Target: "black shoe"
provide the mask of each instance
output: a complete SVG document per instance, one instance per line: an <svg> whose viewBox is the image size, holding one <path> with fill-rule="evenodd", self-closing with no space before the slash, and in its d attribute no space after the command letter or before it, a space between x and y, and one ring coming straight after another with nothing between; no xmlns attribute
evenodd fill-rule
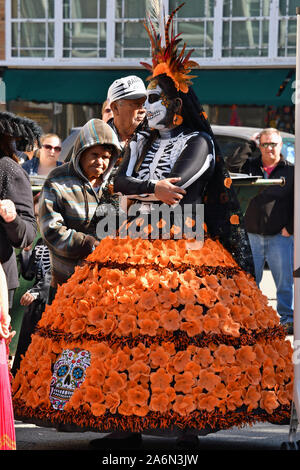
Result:
<svg viewBox="0 0 300 470"><path fill-rule="evenodd" d="M284 324L283 325L287 336L293 335L294 334L293 323L294 322L288 322Z"/></svg>
<svg viewBox="0 0 300 470"><path fill-rule="evenodd" d="M90 443L91 446L95 448L118 449L136 449L140 447L142 443L142 437L141 433L115 432L109 434L109 435L99 439L92 440Z"/></svg>

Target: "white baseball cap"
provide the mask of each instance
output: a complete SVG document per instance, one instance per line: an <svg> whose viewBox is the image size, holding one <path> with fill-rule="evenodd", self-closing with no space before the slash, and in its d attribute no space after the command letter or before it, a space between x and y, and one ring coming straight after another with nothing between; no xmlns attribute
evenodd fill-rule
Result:
<svg viewBox="0 0 300 470"><path fill-rule="evenodd" d="M110 104L115 101L122 99L136 99L144 97L146 98L147 92L144 84L142 80L138 77L134 75L124 77L116 80L112 83L108 90L107 98Z"/></svg>

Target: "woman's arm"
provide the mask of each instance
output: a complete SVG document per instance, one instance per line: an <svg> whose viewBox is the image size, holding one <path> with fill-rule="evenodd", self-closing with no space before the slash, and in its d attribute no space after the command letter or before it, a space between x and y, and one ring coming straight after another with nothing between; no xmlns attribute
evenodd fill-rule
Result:
<svg viewBox="0 0 300 470"><path fill-rule="evenodd" d="M203 175L214 163L214 148L210 137L198 134L189 139L185 147L167 178L160 181L143 181L130 176L133 167L135 163L135 156L128 152L120 168L115 180L115 191L128 196L154 193L156 199L170 205L177 203L181 200L186 193L185 188L187 188Z"/></svg>
<svg viewBox="0 0 300 470"><path fill-rule="evenodd" d="M7 338L9 335L10 316L9 315L8 292L7 288L6 277L1 264L0 265L0 338Z"/></svg>

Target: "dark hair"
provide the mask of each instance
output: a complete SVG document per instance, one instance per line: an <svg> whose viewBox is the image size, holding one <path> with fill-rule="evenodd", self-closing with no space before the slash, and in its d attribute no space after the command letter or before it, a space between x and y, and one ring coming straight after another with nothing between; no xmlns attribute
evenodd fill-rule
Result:
<svg viewBox="0 0 300 470"><path fill-rule="evenodd" d="M42 134L42 130L37 123L32 120L25 117L21 117L9 112L0 112L0 157L8 156L16 160L15 153L16 150L23 151L28 151L33 150L36 142L40 147L40 138Z"/></svg>

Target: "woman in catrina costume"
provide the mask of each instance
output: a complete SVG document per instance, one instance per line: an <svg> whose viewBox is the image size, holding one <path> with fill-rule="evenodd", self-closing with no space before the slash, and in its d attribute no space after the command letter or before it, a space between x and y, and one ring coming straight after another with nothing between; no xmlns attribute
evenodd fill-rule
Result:
<svg viewBox="0 0 300 470"><path fill-rule="evenodd" d="M277 424L287 424L290 414L293 389L292 349L275 312L268 304L268 300L255 285L251 255L238 204L216 142L206 117L190 85L190 70L195 64L178 51L179 38L168 34L175 10L166 24L166 43L152 30L153 61L147 99L149 133L142 132L131 142L115 180L115 190L125 196L128 208L134 200L135 210L120 227L119 237L106 237L67 282L59 287L53 303L47 306L13 384L13 398L16 418L58 428L106 433L117 431L145 434L159 433L168 437L175 435L202 435L231 427L265 421ZM152 214L160 201L167 207L180 205L182 215L187 204L192 210L180 226L174 210L169 232L165 228L168 223L161 215L154 226ZM204 239L199 241L195 214L199 204L204 204Z"/></svg>

